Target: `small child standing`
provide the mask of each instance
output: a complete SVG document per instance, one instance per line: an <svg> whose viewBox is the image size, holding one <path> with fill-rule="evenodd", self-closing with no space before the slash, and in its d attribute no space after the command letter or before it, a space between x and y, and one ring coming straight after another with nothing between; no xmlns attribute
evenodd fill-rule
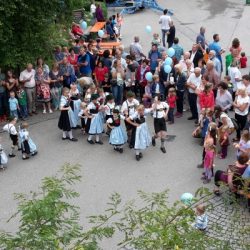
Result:
<svg viewBox="0 0 250 250"><path fill-rule="evenodd" d="M204 177L201 178L204 179L203 183L206 184L210 182L212 177L213 172L212 171L214 159L215 153L214 144L206 143L206 140L205 143L205 149L204 166L205 173Z"/></svg>
<svg viewBox="0 0 250 250"><path fill-rule="evenodd" d="M172 86L170 89L169 87L167 100L169 107L168 118L168 122L169 124L173 124L174 122L174 110L176 106L176 101L177 97L176 96L176 92L174 88Z"/></svg>
<svg viewBox="0 0 250 250"><path fill-rule="evenodd" d="M158 47L161 43L161 39L159 38L159 34L158 33L154 33L153 36L152 45L157 45Z"/></svg>
<svg viewBox="0 0 250 250"><path fill-rule="evenodd" d="M194 227L199 230L204 231L206 230L208 222L208 218L205 212L206 208L204 204L201 204L196 206L196 217Z"/></svg>
<svg viewBox="0 0 250 250"><path fill-rule="evenodd" d="M18 102L20 109L20 115L22 120L24 120L28 118L27 102L27 98L26 93L23 87L21 86L20 86L17 92Z"/></svg>
<svg viewBox="0 0 250 250"><path fill-rule="evenodd" d="M107 121L107 126L111 131L110 136L109 143L114 146L114 150L119 152L122 153L123 153L123 146L127 141L127 135L122 126L121 125L121 119L125 120L125 117L120 115L119 112L119 110L115 109L113 111L113 118L109 118Z"/></svg>
<svg viewBox="0 0 250 250"><path fill-rule="evenodd" d="M219 128L219 141L221 148L221 152L220 159L225 159L227 157L227 153L229 144L229 137L228 126L221 126L221 128Z"/></svg>
<svg viewBox="0 0 250 250"><path fill-rule="evenodd" d="M24 160L29 159L30 155L35 156L37 153L37 147L33 141L30 137L29 135L28 126L29 126L27 122L24 122L20 127L19 135L21 139L22 155L22 159Z"/></svg>
<svg viewBox="0 0 250 250"><path fill-rule="evenodd" d="M85 114L87 105L85 102L82 102L80 106L80 111L78 115L80 117L81 121L81 129L83 133L84 134L85 134L86 122L86 118Z"/></svg>
<svg viewBox="0 0 250 250"><path fill-rule="evenodd" d="M16 117L12 117L10 118L9 119L9 123L4 126L3 129L4 131L8 132L11 140L12 141L11 150L9 154L9 157L15 157L14 150L16 146L18 149L18 134L17 130L15 126L17 121L17 119Z"/></svg>
<svg viewBox="0 0 250 250"><path fill-rule="evenodd" d="M10 112L10 116L13 117L18 118L18 114L19 106L18 101L15 97L15 93L14 91L10 91L9 106Z"/></svg>
<svg viewBox="0 0 250 250"><path fill-rule="evenodd" d="M5 170L6 166L4 166L8 163L8 159L6 154L3 149L1 143L0 145L0 170Z"/></svg>
<svg viewBox="0 0 250 250"><path fill-rule="evenodd" d="M146 108L150 108L151 106L152 96L151 89L151 85L150 81L147 81L147 85L145 87L145 93L143 95L142 100L143 104L145 107Z"/></svg>
<svg viewBox="0 0 250 250"><path fill-rule="evenodd" d="M241 68L246 68L247 66L247 58L245 54L245 52L241 52L240 65Z"/></svg>

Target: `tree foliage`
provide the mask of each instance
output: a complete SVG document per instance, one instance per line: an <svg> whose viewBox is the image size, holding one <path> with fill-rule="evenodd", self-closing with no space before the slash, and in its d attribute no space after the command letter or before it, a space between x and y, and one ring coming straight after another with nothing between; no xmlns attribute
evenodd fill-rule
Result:
<svg viewBox="0 0 250 250"><path fill-rule="evenodd" d="M20 218L20 224L16 233L12 234L4 232L0 232L0 249L23 249L28 250L53 249L60 250L64 249L75 250L93 250L100 249L98 242L104 238L111 238L117 230L124 236L123 240L118 244L118 248L127 247L138 250L151 250L186 249L190 250L195 249L203 250L208 249L230 249L224 241L210 237L206 234L195 229L191 225L195 217L193 206L201 201L206 203L210 206L207 198L210 194L207 189L202 188L198 190L192 203L188 206L178 201L173 204L168 204L168 190L158 193L147 193L140 191L139 198L135 201L129 201L123 206L120 195L116 193L112 195L105 211L103 214L89 217L90 229L79 224L80 215L78 206L72 205L69 201L80 196L71 186L82 180L79 174L80 169L78 165L73 166L66 164L58 174L52 177L47 177L43 179L41 187L38 192L31 192L30 195L18 194L14 197L18 200L18 207L17 212L9 219Z"/></svg>
<svg viewBox="0 0 250 250"><path fill-rule="evenodd" d="M19 68L23 66L28 62L33 62L36 57L41 56L49 58L55 41L60 36L60 32L58 30L59 26L55 22L55 20L60 20L60 23L66 22L72 19L72 10L82 2L82 0L41 0L37 1L27 0L13 0L11 1L0 1L0 65L3 67L8 67Z"/></svg>

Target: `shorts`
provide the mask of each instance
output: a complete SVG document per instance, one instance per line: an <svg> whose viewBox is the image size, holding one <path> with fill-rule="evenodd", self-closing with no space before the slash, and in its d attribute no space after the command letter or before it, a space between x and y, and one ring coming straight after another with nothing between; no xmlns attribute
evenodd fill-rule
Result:
<svg viewBox="0 0 250 250"><path fill-rule="evenodd" d="M10 134L10 139L11 137L12 143L15 147L16 146L18 145L18 136L16 135Z"/></svg>
<svg viewBox="0 0 250 250"><path fill-rule="evenodd" d="M156 134L160 132L161 131L167 131L167 129L166 122L164 118L154 118L154 126L155 132Z"/></svg>

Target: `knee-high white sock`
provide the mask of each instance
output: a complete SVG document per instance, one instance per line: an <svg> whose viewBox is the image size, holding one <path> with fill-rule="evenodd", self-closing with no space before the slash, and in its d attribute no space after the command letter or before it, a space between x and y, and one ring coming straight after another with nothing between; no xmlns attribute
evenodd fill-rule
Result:
<svg viewBox="0 0 250 250"><path fill-rule="evenodd" d="M135 150L137 156L138 155L140 154L140 150L135 149L137 150Z"/></svg>
<svg viewBox="0 0 250 250"><path fill-rule="evenodd" d="M14 147L16 146L13 145L11 146L10 155L13 155L14 153Z"/></svg>
<svg viewBox="0 0 250 250"><path fill-rule="evenodd" d="M63 131L63 136L61 137L66 138L66 131Z"/></svg>
<svg viewBox="0 0 250 250"><path fill-rule="evenodd" d="M74 138L73 137L72 131L69 131L68 134L70 139Z"/></svg>
<svg viewBox="0 0 250 250"><path fill-rule="evenodd" d="M94 136L90 135L88 137L88 141L92 140L92 137Z"/></svg>
<svg viewBox="0 0 250 250"><path fill-rule="evenodd" d="M100 136L98 135L96 135L96 141L99 142L100 140Z"/></svg>
<svg viewBox="0 0 250 250"><path fill-rule="evenodd" d="M165 145L165 141L162 137L161 139L161 147L164 147Z"/></svg>

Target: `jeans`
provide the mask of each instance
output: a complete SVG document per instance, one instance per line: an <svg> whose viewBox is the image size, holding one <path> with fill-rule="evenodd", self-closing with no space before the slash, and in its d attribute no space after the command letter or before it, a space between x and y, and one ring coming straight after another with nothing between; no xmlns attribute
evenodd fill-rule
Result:
<svg viewBox="0 0 250 250"><path fill-rule="evenodd" d="M163 47L166 47L166 43L164 42L166 42L165 37L166 39L166 34L168 31L169 30L162 29L162 39Z"/></svg>
<svg viewBox="0 0 250 250"><path fill-rule="evenodd" d="M7 115L8 111L8 105L7 92L5 91L2 93L0 93L0 116Z"/></svg>
<svg viewBox="0 0 250 250"><path fill-rule="evenodd" d="M20 114L22 118L27 118L28 116L28 114L27 105L19 105L20 109Z"/></svg>
<svg viewBox="0 0 250 250"><path fill-rule="evenodd" d="M116 86L112 86L112 93L114 97L116 105L120 105L122 104L123 96L123 86L115 85Z"/></svg>
<svg viewBox="0 0 250 250"><path fill-rule="evenodd" d="M35 102L36 98L36 91L35 87L33 88L25 88L26 95L27 95L28 107L28 111L30 114L33 110L34 113L36 110Z"/></svg>
<svg viewBox="0 0 250 250"><path fill-rule="evenodd" d="M13 117L18 118L18 114L17 110L10 110L10 116Z"/></svg>
<svg viewBox="0 0 250 250"><path fill-rule="evenodd" d="M183 105L184 95L184 91L179 91L178 89L176 93L177 95L176 105L177 107L177 112L181 114L183 113Z"/></svg>
<svg viewBox="0 0 250 250"><path fill-rule="evenodd" d="M168 117L168 121L173 122L174 122L174 108L169 108Z"/></svg>
<svg viewBox="0 0 250 250"><path fill-rule="evenodd" d="M188 97L190 108L191 114L192 112L192 116L194 119L198 119L197 103L197 95L194 93L188 93Z"/></svg>

